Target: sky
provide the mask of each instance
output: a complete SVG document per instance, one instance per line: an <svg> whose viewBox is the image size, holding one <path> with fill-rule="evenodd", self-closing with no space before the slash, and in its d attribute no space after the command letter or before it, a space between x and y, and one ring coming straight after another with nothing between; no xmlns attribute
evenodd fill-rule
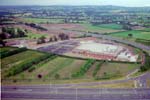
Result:
<svg viewBox="0 0 150 100"><path fill-rule="evenodd" d="M123 6L138 7L146 6L150 6L150 0L0 0L0 5L112 5Z"/></svg>

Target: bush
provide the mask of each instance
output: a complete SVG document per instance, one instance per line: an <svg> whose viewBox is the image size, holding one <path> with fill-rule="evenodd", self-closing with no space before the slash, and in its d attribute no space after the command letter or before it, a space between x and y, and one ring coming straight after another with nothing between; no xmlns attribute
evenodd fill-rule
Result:
<svg viewBox="0 0 150 100"><path fill-rule="evenodd" d="M16 83L18 81L15 79L14 78L13 83Z"/></svg>
<svg viewBox="0 0 150 100"><path fill-rule="evenodd" d="M42 75L40 74L39 73L37 77L40 79L42 78Z"/></svg>
<svg viewBox="0 0 150 100"><path fill-rule="evenodd" d="M29 72L33 72L31 71L35 70L35 67L30 67L28 71Z"/></svg>
<svg viewBox="0 0 150 100"><path fill-rule="evenodd" d="M60 77L60 75L59 74L55 74L55 79L59 79Z"/></svg>

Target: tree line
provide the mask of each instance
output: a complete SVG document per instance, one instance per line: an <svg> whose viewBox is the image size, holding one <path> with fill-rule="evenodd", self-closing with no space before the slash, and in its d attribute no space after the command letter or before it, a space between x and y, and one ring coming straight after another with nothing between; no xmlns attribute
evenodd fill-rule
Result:
<svg viewBox="0 0 150 100"><path fill-rule="evenodd" d="M24 37L28 36L26 35L27 31L26 28L24 31L24 29L9 27L2 27L1 31L2 29L2 31L0 35L2 39L13 38Z"/></svg>
<svg viewBox="0 0 150 100"><path fill-rule="evenodd" d="M51 37L50 37L48 41L46 41L46 37L45 36L41 36L41 37L37 39L37 44L40 44L48 42L55 42L59 40L68 40L69 38L69 36L67 34L61 33L57 36L55 36L55 35Z"/></svg>

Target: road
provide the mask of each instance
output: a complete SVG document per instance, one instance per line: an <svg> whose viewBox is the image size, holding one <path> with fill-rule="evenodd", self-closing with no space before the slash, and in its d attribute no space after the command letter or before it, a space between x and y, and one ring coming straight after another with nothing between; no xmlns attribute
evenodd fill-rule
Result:
<svg viewBox="0 0 150 100"><path fill-rule="evenodd" d="M145 79L150 77L150 73L146 73L142 75L134 78L133 78L121 80L117 80L104 82L94 82L75 84L62 84L44 85L39 85L21 86L3 86L1 87L2 91L2 100L24 100L33 99L38 100L36 99L43 100L150 100L150 88L147 88L145 84ZM106 89L96 88L92 89L84 88L76 88L79 86L89 86L99 84L105 84L118 83L127 81L130 80L138 80L143 84L142 87L138 88L124 89Z"/></svg>
<svg viewBox="0 0 150 100"><path fill-rule="evenodd" d="M17 99L19 98L19 100L26 99L31 99L54 100L150 100L150 89L145 88L139 89L84 89L64 88L47 88L35 87L37 88L28 89L30 88L18 89L6 90L4 91L3 89L2 96L2 100Z"/></svg>

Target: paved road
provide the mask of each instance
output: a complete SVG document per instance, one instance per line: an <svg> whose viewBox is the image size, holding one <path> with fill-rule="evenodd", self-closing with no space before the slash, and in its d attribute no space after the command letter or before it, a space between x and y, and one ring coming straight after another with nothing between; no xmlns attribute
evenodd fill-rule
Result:
<svg viewBox="0 0 150 100"><path fill-rule="evenodd" d="M5 100L10 100L15 99L13 100L20 99L18 100L31 99L37 99L46 100L44 99L53 100L150 100L150 88L146 88L145 82L146 84L146 78L150 78L150 73L146 73L138 77L122 80L109 81L105 82L92 82L88 83L72 84L62 84L46 85L20 86L2 86L2 99ZM125 89L94 89L80 88L76 88L74 87L81 86L87 86L99 84L108 84L128 81L129 80L139 80L143 84L141 88Z"/></svg>
<svg viewBox="0 0 150 100"><path fill-rule="evenodd" d="M3 91L2 94L2 99L5 100L5 99L9 100L9 98L20 98L20 100L23 99L38 99L59 100L150 100L150 89L145 88L139 89L74 89L70 88L68 89L64 88L60 88L56 90L55 88L35 88L33 89L22 89L22 90L17 89L6 91L8 90Z"/></svg>

